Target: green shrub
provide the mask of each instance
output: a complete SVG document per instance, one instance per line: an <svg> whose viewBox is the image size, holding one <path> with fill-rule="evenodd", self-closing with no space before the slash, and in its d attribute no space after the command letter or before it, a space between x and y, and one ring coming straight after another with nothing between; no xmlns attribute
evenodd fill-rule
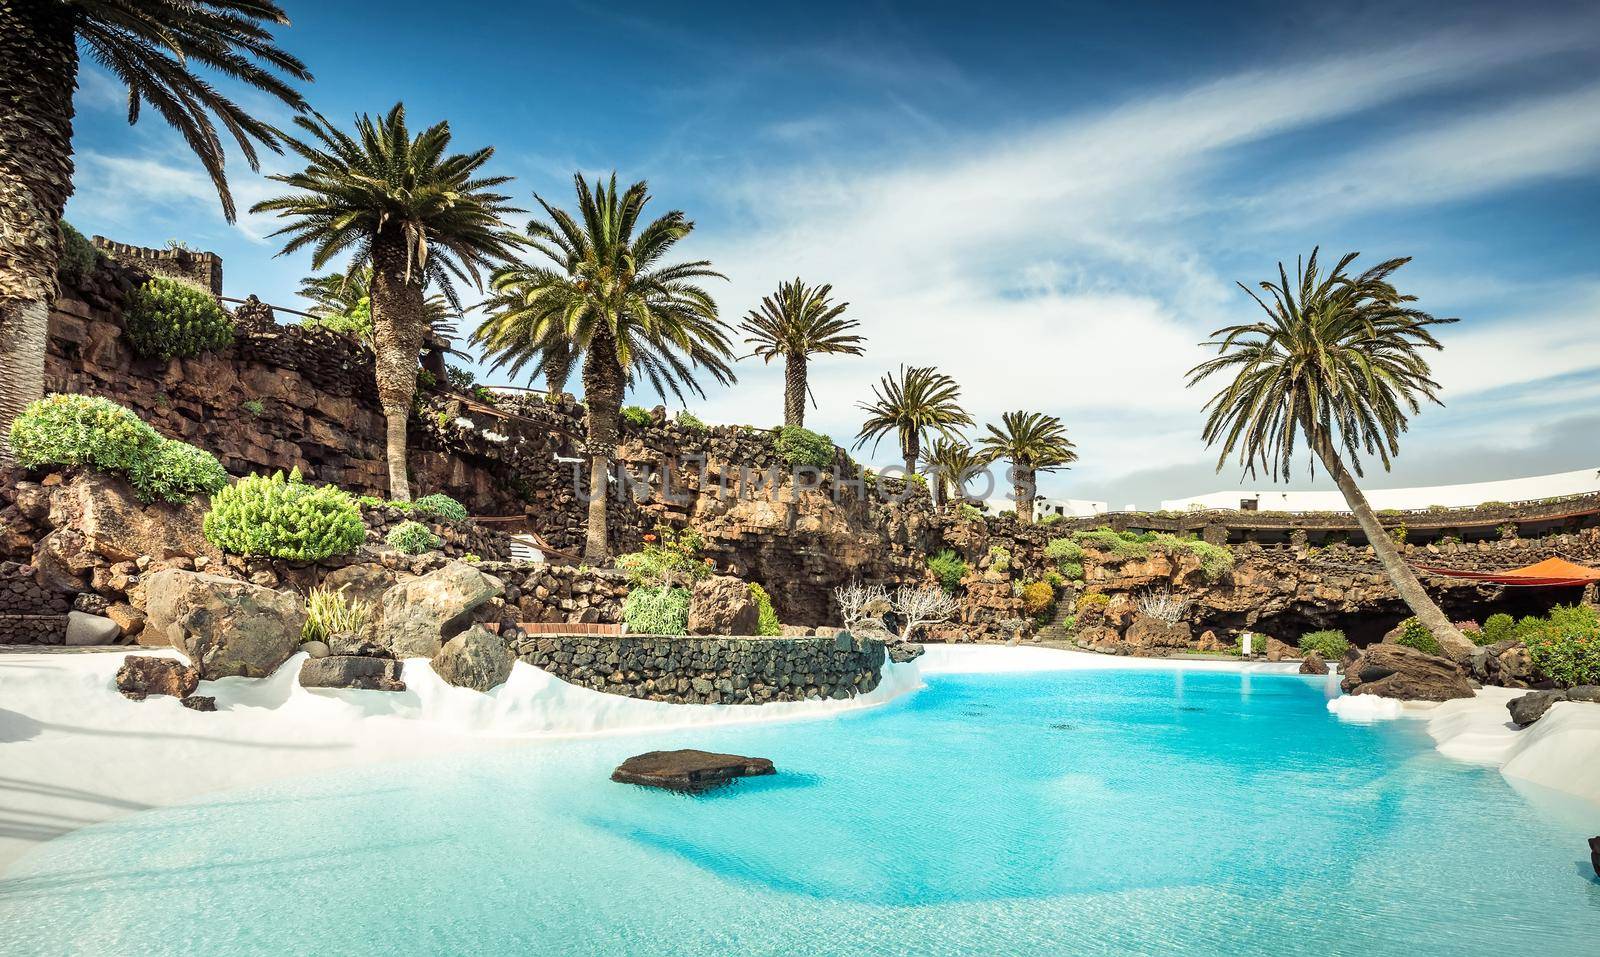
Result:
<svg viewBox="0 0 1600 957"><path fill-rule="evenodd" d="M213 296L206 290L186 282L166 277L153 277L130 296L125 311L125 326L134 350L143 357L164 360L179 357L190 357L225 347L233 342L234 324Z"/></svg>
<svg viewBox="0 0 1600 957"><path fill-rule="evenodd" d="M675 417L675 421L679 426L694 432L704 432L708 429L708 425L696 415L687 410L680 410Z"/></svg>
<svg viewBox="0 0 1600 957"><path fill-rule="evenodd" d="M1431 655L1443 656L1443 651L1434 635L1419 619L1414 616L1406 619L1400 624L1400 633L1395 639L1395 643L1405 645Z"/></svg>
<svg viewBox="0 0 1600 957"><path fill-rule="evenodd" d="M344 593L344 587L336 590L320 585L309 593L306 604L307 618L300 637L301 641L326 641L329 636L335 634L359 635L364 631L371 619L373 607L370 603L348 598Z"/></svg>
<svg viewBox="0 0 1600 957"><path fill-rule="evenodd" d="M989 571L998 576L1004 576L1008 574L1011 567L1012 557L1010 551L1004 547L999 545L990 546L988 553Z"/></svg>
<svg viewBox="0 0 1600 957"><path fill-rule="evenodd" d="M655 531L644 536L644 545L640 550L622 555L617 559L617 566L628 574L630 582L637 588L660 588L692 583L711 574L712 568L699 556L704 542L699 534L691 530L677 532L666 526L657 526Z"/></svg>
<svg viewBox="0 0 1600 957"><path fill-rule="evenodd" d="M465 521L469 515L464 505L444 493L433 493L419 498L410 503L410 511L415 514L438 517L454 521Z"/></svg>
<svg viewBox="0 0 1600 957"><path fill-rule="evenodd" d="M1049 512L1040 517L1036 520L1036 524L1043 525L1049 525L1063 520L1065 516L1059 513L1053 512Z"/></svg>
<svg viewBox="0 0 1600 957"><path fill-rule="evenodd" d="M386 501L378 497L366 495L356 497L357 503L364 508L382 508L388 504Z"/></svg>
<svg viewBox="0 0 1600 957"><path fill-rule="evenodd" d="M691 593L686 587L639 587L630 590L623 603L623 618L629 632L639 634L682 635L687 633L687 623Z"/></svg>
<svg viewBox="0 0 1600 957"><path fill-rule="evenodd" d="M1302 635L1298 643L1299 650L1306 653L1314 652L1330 661L1340 661L1350 646L1343 631L1338 629L1316 631Z"/></svg>
<svg viewBox="0 0 1600 957"><path fill-rule="evenodd" d="M749 583L749 591L758 608L758 615L757 636L779 636L781 632L781 624L774 608L769 594L759 583Z"/></svg>
<svg viewBox="0 0 1600 957"><path fill-rule="evenodd" d="M969 521L982 522L984 518L982 511L973 505L964 502L957 506L957 514L963 521Z"/></svg>
<svg viewBox="0 0 1600 957"><path fill-rule="evenodd" d="M954 550L945 550L927 559L927 566L946 592L953 593L958 590L961 581L968 571L967 563Z"/></svg>
<svg viewBox="0 0 1600 957"><path fill-rule="evenodd" d="M343 313L337 313L305 319L301 325L316 328L322 328L333 332L351 336L363 343L370 344L374 336L369 297L362 297L350 311Z"/></svg>
<svg viewBox="0 0 1600 957"><path fill-rule="evenodd" d="M649 427L652 423L652 417L650 411L638 406L631 405L621 408L621 415L624 421L633 426L641 428Z"/></svg>
<svg viewBox="0 0 1600 957"><path fill-rule="evenodd" d="M1107 553L1114 559L1122 560L1146 557L1156 550L1169 554L1186 553L1199 558L1202 574L1210 581L1216 581L1233 568L1234 556L1230 549L1195 538L1183 537L1161 532L1132 533L1115 531L1106 526L1098 529L1073 532L1070 541Z"/></svg>
<svg viewBox="0 0 1600 957"><path fill-rule="evenodd" d="M1536 670L1542 675L1565 685L1600 684L1600 611L1582 604L1571 606L1555 606L1546 619L1538 619L1521 635Z"/></svg>
<svg viewBox="0 0 1600 957"><path fill-rule="evenodd" d="M1493 644L1515 637L1516 625L1515 621L1508 613L1495 613L1487 618L1483 624L1481 644Z"/></svg>
<svg viewBox="0 0 1600 957"><path fill-rule="evenodd" d="M175 503L184 503L197 493L213 495L228 485L229 476L215 456L194 446L179 441L162 439L151 454L129 471L128 478L145 502L158 498Z"/></svg>
<svg viewBox="0 0 1600 957"><path fill-rule="evenodd" d="M830 437L798 426L784 426L778 430L774 443L775 449L780 458L791 468L807 466L823 470L834 464L835 448Z"/></svg>
<svg viewBox="0 0 1600 957"><path fill-rule="evenodd" d="M1043 552L1044 558L1052 563L1060 574L1070 581L1082 581L1085 576L1082 560L1084 553L1082 546L1076 541L1070 538L1059 538L1048 541Z"/></svg>
<svg viewBox="0 0 1600 957"><path fill-rule="evenodd" d="M446 365L446 378L450 386L456 390L464 392L471 391L476 384L475 376L471 371L454 365Z"/></svg>
<svg viewBox="0 0 1600 957"><path fill-rule="evenodd" d="M1043 581L1034 581L1024 584L1021 590L1021 595L1024 612L1031 617L1041 616L1050 611L1055 603L1055 596L1054 591L1048 583Z"/></svg>
<svg viewBox="0 0 1600 957"><path fill-rule="evenodd" d="M1110 599L1105 593L1097 592L1086 592L1078 598L1075 604L1075 611L1080 615L1089 609L1096 608L1103 609L1109 605Z"/></svg>
<svg viewBox="0 0 1600 957"><path fill-rule="evenodd" d="M442 540L424 525L412 520L407 520L390 530L385 539L386 544L407 555L416 555L424 552L438 549L442 544Z"/></svg>
<svg viewBox="0 0 1600 957"><path fill-rule="evenodd" d="M482 562L482 557L474 553L467 553L461 556L461 560L469 564L478 564Z"/></svg>
<svg viewBox="0 0 1600 957"><path fill-rule="evenodd" d="M206 538L223 551L239 555L269 557L301 561L314 561L355 551L365 539L365 529L357 503L348 494L332 486L316 486L305 484L296 469L286 477L280 470L270 477L254 474L216 492L202 526Z"/></svg>
<svg viewBox="0 0 1600 957"><path fill-rule="evenodd" d="M98 267L101 259L101 253L93 246L92 242L70 224L62 220L60 225L63 233L64 243L62 254L57 266L58 276L66 281L69 286L76 287L81 286Z"/></svg>
<svg viewBox="0 0 1600 957"><path fill-rule="evenodd" d="M79 466L127 478L144 502L158 498L181 503L196 493L212 494L227 484L227 474L214 456L188 444L164 438L129 409L103 398L72 394L57 394L30 403L11 425L10 442L18 464L29 469L50 465Z"/></svg>
<svg viewBox="0 0 1600 957"><path fill-rule="evenodd" d="M241 403L241 408L253 416L259 417L265 414L265 406L260 400L250 399Z"/></svg>

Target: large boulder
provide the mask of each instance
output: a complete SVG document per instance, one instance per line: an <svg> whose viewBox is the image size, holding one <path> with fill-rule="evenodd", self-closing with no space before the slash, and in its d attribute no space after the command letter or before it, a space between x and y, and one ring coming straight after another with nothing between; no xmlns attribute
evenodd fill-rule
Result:
<svg viewBox="0 0 1600 957"><path fill-rule="evenodd" d="M1288 658L1294 658L1298 653L1298 649L1276 638L1268 636L1265 642L1265 657L1270 662L1278 662Z"/></svg>
<svg viewBox="0 0 1600 957"><path fill-rule="evenodd" d="M1191 626L1186 622L1170 622L1140 613L1136 613L1123 636L1123 641L1132 649L1134 654L1142 656L1160 656L1176 651L1188 649L1193 639Z"/></svg>
<svg viewBox="0 0 1600 957"><path fill-rule="evenodd" d="M1312 651L1306 653L1298 670L1300 674L1315 675L1325 675L1329 674L1329 668L1325 661L1319 653Z"/></svg>
<svg viewBox="0 0 1600 957"><path fill-rule="evenodd" d="M348 600L365 602L377 609L381 607L385 593L398 582L401 577L410 578L408 574L404 575L379 563L371 562L358 562L329 571L322 579L320 585L329 590L342 592Z"/></svg>
<svg viewBox="0 0 1600 957"><path fill-rule="evenodd" d="M1534 691L1507 702L1507 707L1512 721L1519 726L1526 726L1539 720L1557 702L1566 700L1566 693L1559 691Z"/></svg>
<svg viewBox="0 0 1600 957"><path fill-rule="evenodd" d="M689 610L687 627L691 635L756 635L758 627L759 610L746 583L732 576L713 576L696 583L693 590Z"/></svg>
<svg viewBox="0 0 1600 957"><path fill-rule="evenodd" d="M1370 694L1406 700L1442 701L1474 697L1474 691L1460 667L1446 659L1430 655L1408 646L1388 643L1379 643L1367 647L1348 665L1341 686L1347 694Z"/></svg>
<svg viewBox="0 0 1600 957"><path fill-rule="evenodd" d="M453 686L471 688L483 693L503 683L510 675L514 658L503 639L479 625L475 625L445 643L432 661L433 670L442 679Z"/></svg>
<svg viewBox="0 0 1600 957"><path fill-rule="evenodd" d="M168 642L185 653L207 680L228 676L263 677L270 675L296 651L306 615L302 599L292 593L280 592L231 578L176 569L166 569L149 576L145 583L146 634L165 636Z"/></svg>
<svg viewBox="0 0 1600 957"><path fill-rule="evenodd" d="M96 567L132 560L147 555L155 559L203 557L220 561L221 553L202 536L202 521L207 505L198 498L181 505L163 502L143 503L125 480L101 473L85 472L54 488L50 494L48 524L54 530L37 543L34 562L52 582L64 587L75 579L81 581Z"/></svg>
<svg viewBox="0 0 1600 957"><path fill-rule="evenodd" d="M68 611L64 642L67 646L89 646L114 644L122 633L122 627L108 617L75 610Z"/></svg>
<svg viewBox="0 0 1600 957"><path fill-rule="evenodd" d="M701 751L692 748L670 751L654 751L630 757L614 770L611 779L616 782L640 785L687 793L698 793L727 784L740 777L775 774L776 768L770 759Z"/></svg>
<svg viewBox="0 0 1600 957"><path fill-rule="evenodd" d="M331 655L320 658L308 658L302 665L298 682L306 688L334 688L391 691L405 691L405 686L401 679L401 662L392 659L347 655Z"/></svg>
<svg viewBox="0 0 1600 957"><path fill-rule="evenodd" d="M464 562L454 561L440 569L395 585L383 593L380 639L396 658L434 657L446 642L466 629L484 604L503 593L503 583Z"/></svg>
<svg viewBox="0 0 1600 957"><path fill-rule="evenodd" d="M150 656L130 656L126 658L116 674L115 680L118 691L130 699L141 700L153 693L187 699L195 690L201 677L197 669L173 658Z"/></svg>

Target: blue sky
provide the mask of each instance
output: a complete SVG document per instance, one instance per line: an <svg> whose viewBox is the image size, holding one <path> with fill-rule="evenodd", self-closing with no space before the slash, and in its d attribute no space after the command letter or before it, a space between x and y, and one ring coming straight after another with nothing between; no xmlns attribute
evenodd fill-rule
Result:
<svg viewBox="0 0 1600 957"><path fill-rule="evenodd" d="M725 317L733 322L785 277L832 282L870 338L866 357L818 360L811 377L820 403L807 422L848 444L872 381L900 363L935 364L956 377L980 422L1019 407L1059 414L1080 448L1081 463L1042 482L1044 493L1141 505L1240 483L1235 466L1218 474L1199 437L1203 394L1182 387L1206 333L1255 309L1233 283L1258 280L1309 249L1416 258L1399 278L1434 313L1460 317L1435 365L1447 405L1417 417L1392 476L1370 477L1373 487L1469 481L1600 466L1600 264L1600 14L1582 4L1016 4L978 12L969 3L867 4L495 4L459 0L444 19L436 3L291 3L283 44L310 64L312 106L337 120L404 101L415 125L448 118L461 148L491 145L522 206L534 191L566 205L573 171L651 181L655 209L683 208L699 227L680 247L686 258L711 258L730 279L716 291ZM80 229L150 246L174 237L224 255L227 292L291 306L306 258L273 258L272 221L247 216L228 226L198 165L151 111L130 130L116 84L86 65L78 96L76 193L67 214ZM769 425L781 417L781 369L742 362L739 384L693 405L707 421ZM278 188L237 163L231 178L242 208ZM268 172L292 168L287 157L266 157Z"/></svg>

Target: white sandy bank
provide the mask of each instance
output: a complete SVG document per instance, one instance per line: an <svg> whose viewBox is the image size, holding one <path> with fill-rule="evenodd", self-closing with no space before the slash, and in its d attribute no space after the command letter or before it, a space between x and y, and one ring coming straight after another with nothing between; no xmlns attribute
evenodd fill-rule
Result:
<svg viewBox="0 0 1600 957"><path fill-rule="evenodd" d="M1486 686L1472 698L1439 703L1403 702L1371 695L1342 696L1329 701L1328 708L1342 720L1365 722L1400 718L1421 719L1443 755L1462 761L1496 767L1509 778L1523 780L1600 804L1600 705L1571 702L1558 702L1537 722L1525 729L1512 724L1505 704L1526 691Z"/></svg>

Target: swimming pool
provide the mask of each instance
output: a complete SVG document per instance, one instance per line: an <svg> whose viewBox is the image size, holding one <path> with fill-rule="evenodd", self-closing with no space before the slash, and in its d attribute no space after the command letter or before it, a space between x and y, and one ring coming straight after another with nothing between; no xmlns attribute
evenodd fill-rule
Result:
<svg viewBox="0 0 1600 957"><path fill-rule="evenodd" d="M1415 722L1348 725L1326 713L1327 682L1291 676L1153 670L933 676L924 690L880 708L822 720L553 742L313 777L139 815L69 834L19 863L0 884L0 954L22 954L810 954L1344 953L1389 954L1593 953L1600 898L1582 839L1600 823L1594 806L1507 783L1497 772L1442 759ZM781 773L693 799L608 782L609 769L634 752L685 745L771 757Z"/></svg>

